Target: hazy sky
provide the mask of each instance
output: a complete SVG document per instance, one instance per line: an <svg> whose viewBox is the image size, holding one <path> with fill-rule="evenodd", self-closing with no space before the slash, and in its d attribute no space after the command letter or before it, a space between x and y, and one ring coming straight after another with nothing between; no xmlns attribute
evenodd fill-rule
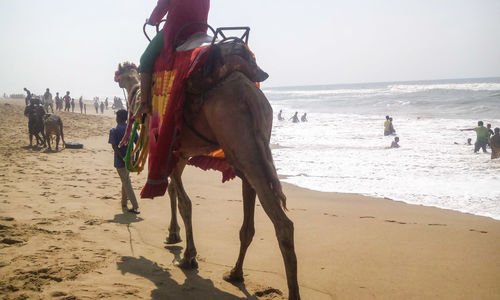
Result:
<svg viewBox="0 0 500 300"><path fill-rule="evenodd" d="M212 0L209 22L213 27L232 26L251 26L249 45L256 55L259 65L271 75L262 87L344 83L500 76L500 0L436 0L394 1L352 0L347 1L321 0L298 1L292 0ZM156 4L156 0L0 0L0 93L22 93L22 88L27 87L37 94L41 94L48 86L53 92L70 90L75 98L82 95L87 99L97 96L123 95L112 78L118 63L128 60L137 63L148 42L142 32L142 25Z"/></svg>

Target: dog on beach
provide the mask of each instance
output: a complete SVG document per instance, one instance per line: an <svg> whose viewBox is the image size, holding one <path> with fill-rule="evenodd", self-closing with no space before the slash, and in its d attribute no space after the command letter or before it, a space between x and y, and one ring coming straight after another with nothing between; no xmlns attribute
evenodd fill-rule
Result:
<svg viewBox="0 0 500 300"><path fill-rule="evenodd" d="M44 117L44 121L45 135L49 150L51 150L51 142L53 137L55 136L56 151L58 151L59 141L61 137L62 140L62 145L65 146L64 136L63 131L63 124L62 120L59 116L52 114L46 114Z"/></svg>

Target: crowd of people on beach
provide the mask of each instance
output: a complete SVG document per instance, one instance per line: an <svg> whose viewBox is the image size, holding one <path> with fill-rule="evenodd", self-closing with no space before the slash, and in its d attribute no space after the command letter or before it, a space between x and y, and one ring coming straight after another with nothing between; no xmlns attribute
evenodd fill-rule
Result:
<svg viewBox="0 0 500 300"><path fill-rule="evenodd" d="M41 105L44 109L46 113L57 111L75 112L76 100L70 96L70 91L66 91L65 95L61 97L57 91L54 98L48 87L43 95L36 95L26 88L23 88L26 94L25 99L26 107L30 104L30 99L38 99ZM98 97L94 97L94 105L96 114L104 114L104 110L108 110L109 106L109 101L107 96L104 101L100 101ZM117 110L124 108L123 103L121 98L115 96L113 106L112 104L112 109ZM86 104L83 99L82 95L78 100L79 108L81 114L87 114L87 109ZM55 103L55 109L53 108Z"/></svg>

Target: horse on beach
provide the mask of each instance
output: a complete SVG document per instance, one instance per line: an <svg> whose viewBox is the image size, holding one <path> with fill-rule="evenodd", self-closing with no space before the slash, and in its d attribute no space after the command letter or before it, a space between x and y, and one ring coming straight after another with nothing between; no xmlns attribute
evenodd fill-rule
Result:
<svg viewBox="0 0 500 300"><path fill-rule="evenodd" d="M246 253L255 233L254 220L256 194L265 212L273 223L284 262L289 292L289 299L300 299L297 275L297 260L294 248L294 223L285 215L286 201L277 174L269 145L271 134L273 114L271 106L265 96L255 83L264 80L269 76L248 59L245 45L232 42L213 45L212 54L205 63L209 68L193 72L184 83L184 105L182 111L183 128L180 133L179 160L169 176L170 180L168 191L171 202L172 217L169 229L170 233L168 242L173 243L180 241L179 230L176 217L176 197L181 216L185 225L186 237L186 248L179 266L183 268L197 268L196 251L193 237L191 200L184 189L181 177L189 158L200 155L206 155L222 148L226 161L234 168L234 172L242 181L244 217L240 233L240 244L239 255L234 267L222 277L229 282L243 282L243 263ZM120 64L115 75L119 75L119 85L127 90L129 100L133 97L132 93L136 91L140 85L140 76L134 64ZM160 149L162 155L169 155L169 149Z"/></svg>

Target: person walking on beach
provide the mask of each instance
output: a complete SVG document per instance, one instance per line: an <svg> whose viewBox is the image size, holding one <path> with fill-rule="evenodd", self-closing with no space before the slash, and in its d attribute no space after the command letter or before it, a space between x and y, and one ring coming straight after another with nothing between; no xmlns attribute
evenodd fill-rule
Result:
<svg viewBox="0 0 500 300"><path fill-rule="evenodd" d="M299 122L298 113L299 112L295 112L295 114L288 120L292 120L293 123L297 123Z"/></svg>
<svg viewBox="0 0 500 300"><path fill-rule="evenodd" d="M26 106L30 105L30 101L32 96L31 92L26 88L22 89L27 93L27 96L25 98L25 102Z"/></svg>
<svg viewBox="0 0 500 300"><path fill-rule="evenodd" d="M74 111L75 106L75 102L74 98L71 98L71 109L73 113Z"/></svg>
<svg viewBox="0 0 500 300"><path fill-rule="evenodd" d="M475 131L477 136L476 141L474 145L474 154L475 152L476 154L481 147L484 153L488 153L486 150L486 146L488 143L489 133L487 128L482 125L484 125L483 121L478 121L478 126L474 128L465 129L461 129L461 131Z"/></svg>
<svg viewBox="0 0 500 300"><path fill-rule="evenodd" d="M64 111L68 111L68 112L70 111L71 101L70 93L71 92L67 91L65 96L63 98L65 106Z"/></svg>
<svg viewBox="0 0 500 300"><path fill-rule="evenodd" d="M44 100L44 106L45 110L48 114L49 111L48 110L49 106L50 108L53 114L54 113L53 106L53 102L52 95L49 90L49 88L47 88L46 91L43 96Z"/></svg>
<svg viewBox="0 0 500 300"><path fill-rule="evenodd" d="M94 98L94 106L96 113L97 115L98 113L99 107L98 98Z"/></svg>
<svg viewBox="0 0 500 300"><path fill-rule="evenodd" d="M83 112L83 102L82 95L79 99L79 104L81 115Z"/></svg>
<svg viewBox="0 0 500 300"><path fill-rule="evenodd" d="M491 159L493 159L500 158L500 127L499 129L498 127L494 129L494 134L490 139L490 144L492 151L491 155Z"/></svg>
<svg viewBox="0 0 500 300"><path fill-rule="evenodd" d="M100 105L100 109L102 115L104 112L105 105L104 102L101 102Z"/></svg>
<svg viewBox="0 0 500 300"><path fill-rule="evenodd" d="M108 97L106 97L105 100L105 106L106 110L108 110L108 106L109 102L108 101Z"/></svg>
<svg viewBox="0 0 500 300"><path fill-rule="evenodd" d="M108 143L111 144L114 152L114 165L120 177L122 185L121 189L122 191L122 201L121 199L122 210L134 213L139 215L139 207L131 182L128 170L125 167L124 156L125 158L127 146L125 145L119 148L118 146L126 131L126 123L128 116L128 111L121 109L116 112L116 118L117 126L110 130ZM129 199L133 207L128 210L127 203Z"/></svg>
<svg viewBox="0 0 500 300"><path fill-rule="evenodd" d="M56 111L61 111L62 109L62 98L60 98L59 93L60 92L56 92L55 100L56 104Z"/></svg>
<svg viewBox="0 0 500 300"><path fill-rule="evenodd" d="M307 122L308 121L307 118L307 113L304 113L301 117L301 122Z"/></svg>

